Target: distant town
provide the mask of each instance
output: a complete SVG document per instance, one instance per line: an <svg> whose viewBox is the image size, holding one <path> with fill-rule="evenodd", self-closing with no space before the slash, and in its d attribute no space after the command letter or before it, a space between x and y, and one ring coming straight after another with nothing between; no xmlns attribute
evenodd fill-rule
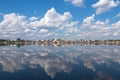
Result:
<svg viewBox="0 0 120 80"><path fill-rule="evenodd" d="M45 40L40 40L36 41L30 40L25 40L18 38L15 40L10 40L4 39L0 39L0 46L9 45L15 45L19 47L19 46L26 45L38 45L49 46L53 45L51 46L57 46L72 45L103 45L101 44L108 45L120 45L120 40L82 40L84 39L76 40L67 40L59 39Z"/></svg>

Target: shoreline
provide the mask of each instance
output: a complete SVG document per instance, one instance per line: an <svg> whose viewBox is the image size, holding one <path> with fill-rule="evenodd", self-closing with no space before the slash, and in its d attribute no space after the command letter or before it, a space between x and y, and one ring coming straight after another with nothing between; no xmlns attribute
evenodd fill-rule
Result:
<svg viewBox="0 0 120 80"><path fill-rule="evenodd" d="M23 40L14 41L6 40L0 40L0 46L5 45L21 45L19 46L26 45L41 45L48 46L46 45L50 46L51 45L55 46L70 45L103 45L101 44L106 45L120 45L120 40L64 40L58 39L55 39L51 40L41 40L37 41Z"/></svg>

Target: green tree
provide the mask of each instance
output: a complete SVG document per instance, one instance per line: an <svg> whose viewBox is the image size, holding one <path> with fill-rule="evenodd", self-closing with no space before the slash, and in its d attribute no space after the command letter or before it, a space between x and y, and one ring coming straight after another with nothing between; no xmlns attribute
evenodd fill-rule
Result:
<svg viewBox="0 0 120 80"><path fill-rule="evenodd" d="M19 38L17 38L16 41L18 42L22 39Z"/></svg>

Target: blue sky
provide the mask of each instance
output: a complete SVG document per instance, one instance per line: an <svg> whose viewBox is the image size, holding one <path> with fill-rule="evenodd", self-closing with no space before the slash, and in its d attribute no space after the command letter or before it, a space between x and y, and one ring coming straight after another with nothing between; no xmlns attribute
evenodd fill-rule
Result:
<svg viewBox="0 0 120 80"><path fill-rule="evenodd" d="M0 0L0 38L5 39L14 39L18 37L19 37L23 39L37 40L42 39L50 39L54 38L71 39L119 39L120 37L120 0L34 0L36 1L30 0L14 0L8 1L10 0Z"/></svg>

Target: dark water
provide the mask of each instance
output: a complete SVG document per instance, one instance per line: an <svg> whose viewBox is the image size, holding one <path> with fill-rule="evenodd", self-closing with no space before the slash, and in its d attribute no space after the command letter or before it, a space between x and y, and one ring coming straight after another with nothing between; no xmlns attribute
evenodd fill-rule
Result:
<svg viewBox="0 0 120 80"><path fill-rule="evenodd" d="M15 46L1 46L0 49L0 80L120 80L120 46L116 45L100 45L94 46L96 45L79 46L75 45L58 47L48 46L42 46L32 45L30 46L23 46L19 48L18 48Z"/></svg>

